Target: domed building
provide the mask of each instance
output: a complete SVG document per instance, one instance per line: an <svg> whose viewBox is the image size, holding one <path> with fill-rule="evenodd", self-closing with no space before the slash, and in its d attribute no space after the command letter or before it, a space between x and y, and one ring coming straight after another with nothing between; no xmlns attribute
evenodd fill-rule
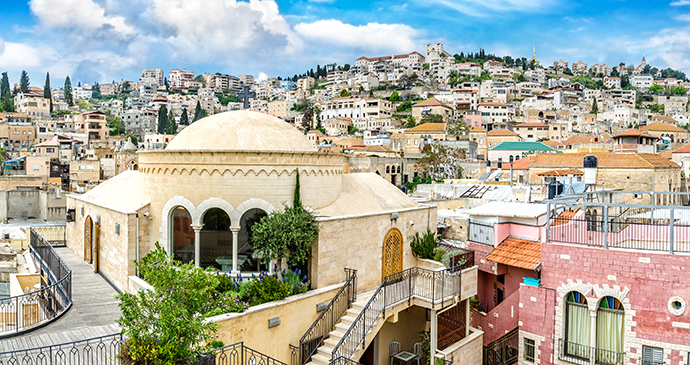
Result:
<svg viewBox="0 0 690 365"><path fill-rule="evenodd" d="M436 207L418 204L378 175L369 173L344 174L344 155L319 153L302 133L284 121L259 112L233 111L206 117L185 128L164 150L137 152L138 164L103 183L85 194L68 196L68 209L72 210L74 219L67 224L68 245L121 290L127 291L128 276L135 274L134 261L152 250L157 242L180 260L245 275L265 268L254 252L249 235L251 226L263 216L291 204L299 171L302 203L316 212L321 231L313 246L309 264L310 279L315 288L342 282L344 267L359 270L358 279L361 287L377 286L383 276L415 265L416 261L409 249L408 237L418 231L435 230Z"/></svg>

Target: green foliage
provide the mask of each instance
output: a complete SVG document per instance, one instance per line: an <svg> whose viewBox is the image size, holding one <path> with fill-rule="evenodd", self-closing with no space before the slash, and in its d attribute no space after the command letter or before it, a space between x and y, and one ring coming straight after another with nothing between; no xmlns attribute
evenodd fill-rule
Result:
<svg viewBox="0 0 690 365"><path fill-rule="evenodd" d="M123 335L129 339L124 347L123 356L139 364L158 364L173 365L186 362L193 359L205 350L205 343L209 335L217 330L217 324L205 322L204 305L212 300L219 278L192 264L182 265L170 257L157 243L156 249L136 264L142 276L155 290L143 290L135 294L127 293L117 295L122 316L116 321L121 327Z"/></svg>
<svg viewBox="0 0 690 365"><path fill-rule="evenodd" d="M681 86L676 86L671 88L669 93L672 95L685 95L687 94L687 90L685 87Z"/></svg>
<svg viewBox="0 0 690 365"><path fill-rule="evenodd" d="M402 99L397 91L393 91L390 97L389 96L389 101L393 102L397 102L402 100Z"/></svg>
<svg viewBox="0 0 690 365"><path fill-rule="evenodd" d="M404 184L406 187L408 192L413 192L419 184L430 184L436 182L441 182L441 180L435 180L433 179L429 176L424 177L417 175L419 176L416 176L410 181Z"/></svg>
<svg viewBox="0 0 690 365"><path fill-rule="evenodd" d="M466 252L460 249L455 249L457 250L448 250L443 253L440 260L435 260L440 262L447 268L451 267L450 266L450 261L452 257L459 255ZM456 265L460 264L464 264L464 262L456 262Z"/></svg>
<svg viewBox="0 0 690 365"><path fill-rule="evenodd" d="M295 170L296 174L296 183L294 191L293 202L293 207L296 207L303 208L301 200L301 189L299 175L299 170L297 169Z"/></svg>
<svg viewBox="0 0 690 365"><path fill-rule="evenodd" d="M125 129L124 124L120 118L115 116L110 113L110 110L106 110L106 124L109 129L109 135L114 136L118 136L126 133Z"/></svg>
<svg viewBox="0 0 690 365"><path fill-rule="evenodd" d="M342 89L340 93L340 97L347 97L352 95L346 90L346 89Z"/></svg>
<svg viewBox="0 0 690 365"><path fill-rule="evenodd" d="M580 76L572 77L573 81L581 84L590 89L602 89L603 87L603 81L601 80L593 80L590 76L586 75L588 76Z"/></svg>
<svg viewBox="0 0 690 365"><path fill-rule="evenodd" d="M206 110L202 109L199 101L197 104L195 108L195 112L194 117L192 121L192 123L198 120L207 116L207 114Z"/></svg>
<svg viewBox="0 0 690 365"><path fill-rule="evenodd" d="M20 78L20 92L24 93L28 93L29 92L30 80L28 74L25 70L22 70Z"/></svg>
<svg viewBox="0 0 690 365"><path fill-rule="evenodd" d="M664 113L665 111L665 105L653 104L647 106L650 112L655 113Z"/></svg>
<svg viewBox="0 0 690 365"><path fill-rule="evenodd" d="M591 111L592 114L597 114L599 111L596 97L593 98L593 99Z"/></svg>
<svg viewBox="0 0 690 365"><path fill-rule="evenodd" d="M663 88L661 85L655 84L656 85L652 85L649 89L649 93L650 92L657 95L662 93L663 92Z"/></svg>
<svg viewBox="0 0 690 365"><path fill-rule="evenodd" d="M348 125L348 134L350 135L354 135L356 133L361 133L361 131L353 125L351 124L352 125Z"/></svg>
<svg viewBox="0 0 690 365"><path fill-rule="evenodd" d="M50 82L49 72L47 72L46 77L46 78L43 90L43 97L50 100L50 112L52 113L53 110L52 97Z"/></svg>
<svg viewBox="0 0 690 365"><path fill-rule="evenodd" d="M466 154L464 149L442 145L438 143L434 143L424 146L424 156L417 160L416 166L422 169L426 174L434 179L455 179L462 178L463 173L463 169L460 165L460 161L464 159Z"/></svg>
<svg viewBox="0 0 690 365"><path fill-rule="evenodd" d="M467 134L469 132L469 128L467 124L462 120L452 120L454 121L450 121L447 123L447 127L446 129L448 134L451 135L459 136Z"/></svg>
<svg viewBox="0 0 690 365"><path fill-rule="evenodd" d="M409 100L402 102L397 108L397 110L398 112L402 112L413 109L412 108L412 102Z"/></svg>
<svg viewBox="0 0 690 365"><path fill-rule="evenodd" d="M0 82L0 96L4 98L6 94L10 94L10 87L9 80L7 72L3 72L2 74L2 78Z"/></svg>
<svg viewBox="0 0 690 365"><path fill-rule="evenodd" d="M271 259L280 260L286 257L288 264L295 266L305 264L309 256L312 244L318 235L320 229L316 222L314 213L307 210L300 204L291 207L284 204L282 212L276 211L264 217L251 228L254 248L266 260ZM295 197L299 196L295 192Z"/></svg>
<svg viewBox="0 0 690 365"><path fill-rule="evenodd" d="M423 69L425 70L429 70L430 66L428 63L424 63L423 65Z"/></svg>
<svg viewBox="0 0 690 365"><path fill-rule="evenodd" d="M419 232L417 232L412 236L410 238L410 246L414 257L425 259L434 259L435 255L436 243L436 236L431 230L427 229L427 233L421 236Z"/></svg>
<svg viewBox="0 0 690 365"><path fill-rule="evenodd" d="M416 126L417 124L413 116L412 115L408 115L407 117L407 121L404 127L407 128L412 128Z"/></svg>
<svg viewBox="0 0 690 365"><path fill-rule="evenodd" d="M238 97L233 93L227 94L229 95L224 95L224 93L217 93L216 95L219 100L219 101L223 106L227 106L230 102L236 103L241 102L241 99Z"/></svg>
<svg viewBox="0 0 690 365"><path fill-rule="evenodd" d="M421 331L418 333L419 337L418 337L421 344L421 349L422 357L421 362L425 364L429 363L428 359L429 359L431 354L430 351L431 351L430 342L431 337L430 336L430 331Z"/></svg>
<svg viewBox="0 0 690 365"><path fill-rule="evenodd" d="M438 114L430 114L427 116L422 118L420 122L420 124L429 123L443 123L444 119L442 115Z"/></svg>
<svg viewBox="0 0 690 365"><path fill-rule="evenodd" d="M543 142L551 140L547 137L543 137L541 139L540 137L537 141L539 142Z"/></svg>
<svg viewBox="0 0 690 365"><path fill-rule="evenodd" d="M256 305L274 301L281 300L291 295L307 292L308 284L304 284L297 279L293 279L297 272L292 272L288 275L291 280L284 276L282 278L277 275L272 275L260 274L258 278L250 281L246 284L244 289L245 295L251 295L252 304Z"/></svg>
<svg viewBox="0 0 690 365"><path fill-rule="evenodd" d="M128 134L126 137L126 139L130 140L135 146L138 146L138 136L133 134Z"/></svg>

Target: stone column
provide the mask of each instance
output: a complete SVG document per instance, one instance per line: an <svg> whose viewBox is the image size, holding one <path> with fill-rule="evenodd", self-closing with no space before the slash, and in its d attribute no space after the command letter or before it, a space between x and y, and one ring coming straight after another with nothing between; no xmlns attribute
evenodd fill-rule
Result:
<svg viewBox="0 0 690 365"><path fill-rule="evenodd" d="M201 231L203 227L203 224L199 225L193 225L191 226L193 229L195 233L194 250L194 264L199 267L200 267L200 247Z"/></svg>
<svg viewBox="0 0 690 365"><path fill-rule="evenodd" d="M232 232L233 240L232 246L233 248L232 259L233 257L232 269L232 273L233 275L237 273L238 271L237 263L238 259L238 246L239 234L241 227L237 226L233 226L229 228Z"/></svg>
<svg viewBox="0 0 690 365"><path fill-rule="evenodd" d="M591 317L590 340L590 364L595 364L596 358L596 326L596 319L597 321L596 315L596 311L594 312L590 312Z"/></svg>
<svg viewBox="0 0 690 365"><path fill-rule="evenodd" d="M438 311L434 310L431 310L430 339L430 354L429 365L435 365L435 356L437 348L438 324Z"/></svg>

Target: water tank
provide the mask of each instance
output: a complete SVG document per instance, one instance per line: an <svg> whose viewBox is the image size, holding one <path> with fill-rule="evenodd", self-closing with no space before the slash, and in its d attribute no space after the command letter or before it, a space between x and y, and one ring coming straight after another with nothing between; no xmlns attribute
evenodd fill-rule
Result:
<svg viewBox="0 0 690 365"><path fill-rule="evenodd" d="M556 196L559 195L563 192L564 188L563 184L557 181L553 181L549 183L548 188L548 199L552 199Z"/></svg>
<svg viewBox="0 0 690 365"><path fill-rule="evenodd" d="M583 162L584 170L584 182L588 185L592 185L596 184L597 159L594 155L586 155Z"/></svg>
<svg viewBox="0 0 690 365"><path fill-rule="evenodd" d="M502 162L500 159L497 163L497 169L500 170L502 169Z"/></svg>

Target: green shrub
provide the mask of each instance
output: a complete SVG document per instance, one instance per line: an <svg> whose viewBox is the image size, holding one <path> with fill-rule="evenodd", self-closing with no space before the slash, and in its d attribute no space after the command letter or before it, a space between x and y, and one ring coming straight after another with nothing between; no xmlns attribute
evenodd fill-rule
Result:
<svg viewBox="0 0 690 365"><path fill-rule="evenodd" d="M456 249L454 250L449 250L442 256L441 260L438 260L447 268L451 267L450 266L450 259L455 256L459 255L465 252L464 250L460 249ZM464 262L456 262L456 265L460 265L464 264Z"/></svg>
<svg viewBox="0 0 690 365"><path fill-rule="evenodd" d="M425 259L434 259L435 256L436 240L435 234L431 230L427 229L427 233L420 235L418 231L411 237L411 241L410 243L412 252L415 257Z"/></svg>

